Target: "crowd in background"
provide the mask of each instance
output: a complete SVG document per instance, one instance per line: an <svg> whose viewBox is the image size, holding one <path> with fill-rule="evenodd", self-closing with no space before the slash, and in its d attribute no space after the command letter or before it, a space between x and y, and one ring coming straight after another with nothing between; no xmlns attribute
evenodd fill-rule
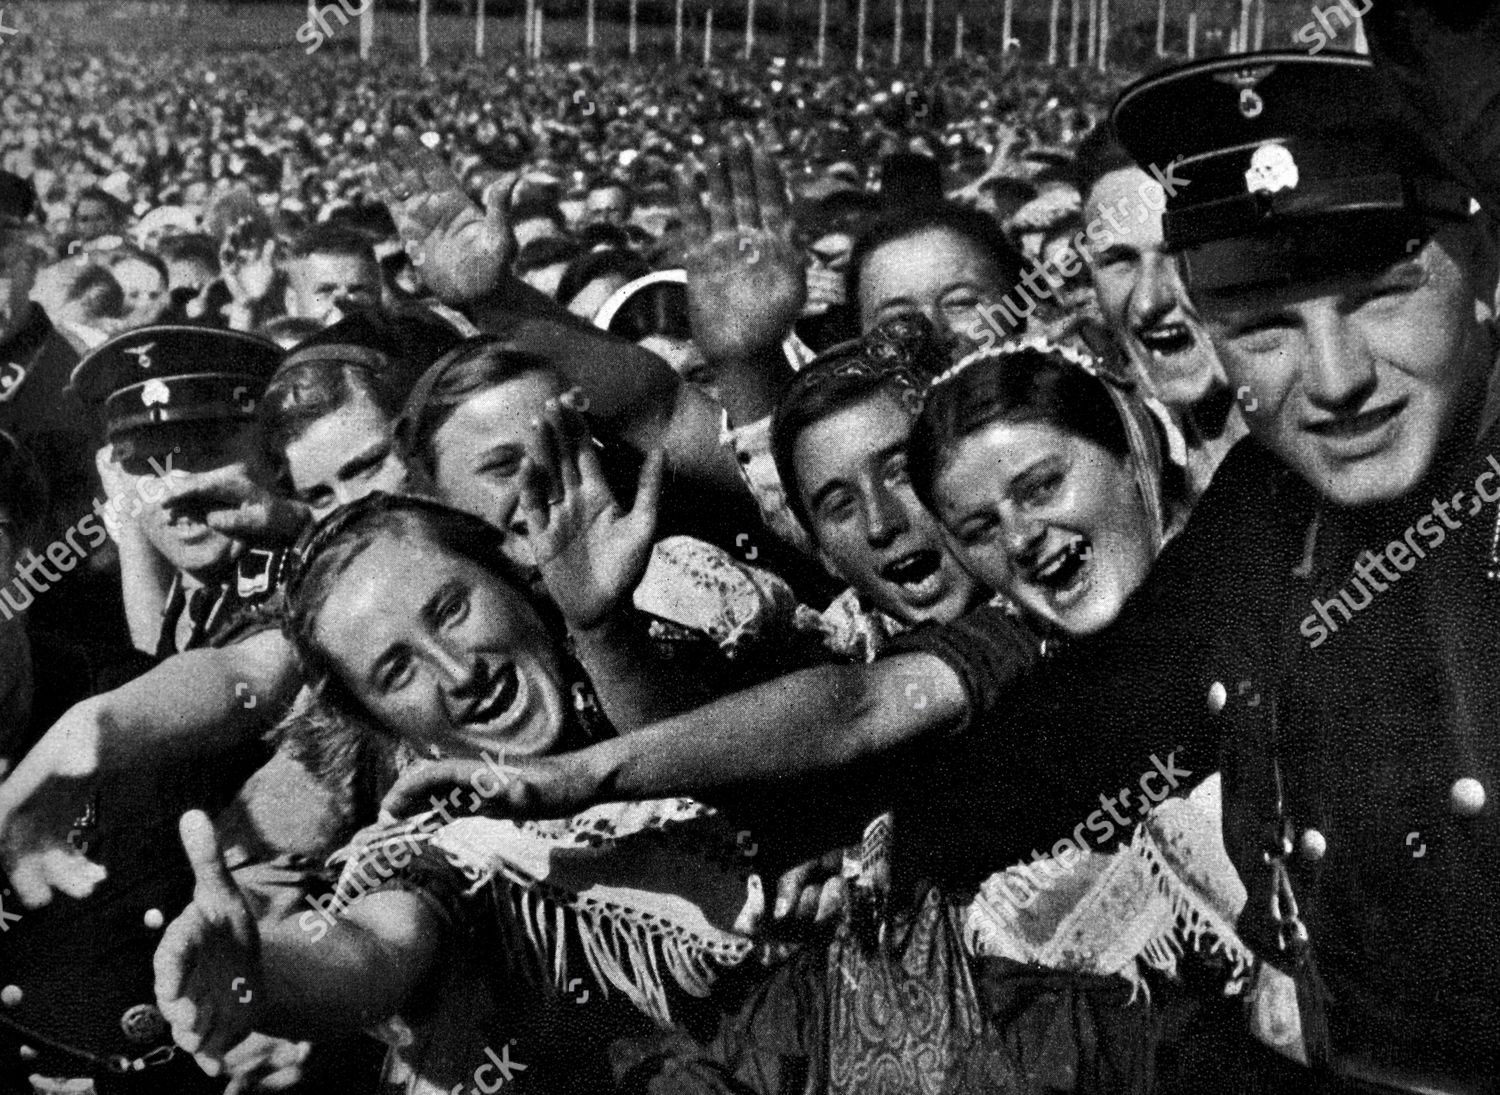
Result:
<svg viewBox="0 0 1500 1095"><path fill-rule="evenodd" d="M1162 214L1202 195L1144 160L1151 127L1115 103L1125 77L960 61L918 73L824 71L781 62L709 68L586 62L371 68L330 49L286 67L260 52L84 55L35 39L0 72L0 695L1 917L0 1028L0 1091L251 1091L976 1092L1298 1091L1329 1039L1305 962L1266 961L1262 881L1245 873L1245 790L1262 772L1202 729L1201 673L1178 669L1260 615L1210 601L1209 580L1250 509L1305 550L1301 567L1245 565L1267 584L1357 542L1290 473L1355 510L1378 485L1273 432L1237 368L1271 357L1307 294L1258 325L1219 300L1201 316ZM1493 229L1453 186L1402 191L1425 219L1369 228L1380 269L1442 271L1365 293L1339 315L1434 316L1460 334L1388 351L1442 354L1466 425L1493 358ZM1342 1048L1448 1065L1484 1042L1497 1006L1446 965L1430 1021L1366 1003L1367 955L1319 920L1327 975L1355 1006L1332 1029ZM1329 839L1289 824L1266 854L1281 952L1299 920L1287 859L1322 860ZM1291 166L1282 157L1228 175L1237 188L1313 191L1354 152ZM1307 427L1346 456L1392 417L1450 403L1406 400ZM1368 64L1330 60L1311 73L1353 103L1370 94ZM1261 677L1208 687L1210 716L1259 707ZM1183 117L1217 91L1165 78L1142 93ZM1221 274L1241 292L1287 247ZM1140 690L1093 687L1089 673L1114 664ZM1454 807L1479 816L1484 786L1471 779ZM1294 136L1324 123L1310 112L1281 121ZM1318 138L1374 140L1352 121ZM1416 686L1386 703L1437 706Z"/></svg>

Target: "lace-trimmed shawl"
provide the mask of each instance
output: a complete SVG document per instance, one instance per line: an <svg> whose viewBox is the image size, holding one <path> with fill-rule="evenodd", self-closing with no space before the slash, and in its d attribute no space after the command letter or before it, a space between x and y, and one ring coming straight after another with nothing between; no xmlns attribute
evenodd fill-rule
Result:
<svg viewBox="0 0 1500 1095"><path fill-rule="evenodd" d="M344 864L331 913L339 915L358 897L380 886L370 878L390 879L411 858L421 859L425 868L462 872L470 898L490 889L490 906L503 921L495 927L508 940L523 940L535 961L514 963L518 968L543 970L560 990L569 983L569 944L576 941L597 984L616 987L640 1010L661 1024L669 1024L668 983L695 997L707 996L720 970L740 964L755 946L735 925L755 907L747 887L754 848L710 808L685 798L598 806L561 821L520 822L469 816L444 824L435 812L396 825L369 830L333 858Z"/></svg>
<svg viewBox="0 0 1500 1095"><path fill-rule="evenodd" d="M1129 846L1110 855L1090 854L1066 870L1044 859L1025 875L1016 867L989 877L964 913L965 944L976 955L1127 978L1136 991L1145 987L1143 976L1146 966L1171 975L1183 950L1206 948L1229 958L1234 979L1247 975L1254 957L1232 927L1246 900L1246 891L1226 853L1220 829L1220 776L1210 776L1185 799L1170 799L1160 805L1137 829ZM1044 874L1049 867L1061 874Z"/></svg>

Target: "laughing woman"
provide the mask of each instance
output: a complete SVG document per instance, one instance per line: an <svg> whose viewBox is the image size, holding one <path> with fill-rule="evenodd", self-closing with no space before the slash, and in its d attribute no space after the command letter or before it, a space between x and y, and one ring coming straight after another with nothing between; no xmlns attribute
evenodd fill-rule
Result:
<svg viewBox="0 0 1500 1095"><path fill-rule="evenodd" d="M336 901L257 927L245 896L226 870L213 828L199 813L184 818L183 839L199 881L195 902L166 931L156 957L158 998L177 1038L212 1074L233 1062L233 1048L253 1030L308 1039L374 1028L391 1043L383 1090L432 1095L474 1083L482 1090L599 1090L613 1086L605 1050L615 1038L645 1033L649 1017L664 1020L677 989L702 996L715 966L742 960L751 945L733 926L745 902L748 865L706 810L688 802L603 810L560 825L525 827L466 816L498 787L515 759L566 752L592 740L573 699L587 681L564 649L564 630L553 606L535 596L502 552L502 534L468 515L432 503L375 494L340 511L307 542L289 590L287 632L324 704L358 732L382 736L407 757L469 758L489 765L485 778L439 799L418 825L378 827L354 845ZM642 849L614 855L616 843Z"/></svg>

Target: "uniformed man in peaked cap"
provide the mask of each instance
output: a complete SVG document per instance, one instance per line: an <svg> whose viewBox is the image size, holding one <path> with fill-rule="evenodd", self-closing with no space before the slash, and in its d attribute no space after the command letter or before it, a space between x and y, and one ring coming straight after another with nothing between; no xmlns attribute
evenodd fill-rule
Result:
<svg viewBox="0 0 1500 1095"><path fill-rule="evenodd" d="M264 608L275 592L286 554L270 546L253 545L209 518L234 505L236 493L254 489L261 471L254 413L265 385L283 358L277 345L249 334L192 326L149 326L120 335L89 354L74 371L71 388L98 410L124 480L123 518L137 518L146 540L175 570L155 651L159 656L226 641L253 621L266 622ZM165 483L146 484L153 475Z"/></svg>
<svg viewBox="0 0 1500 1095"><path fill-rule="evenodd" d="M998 861L974 846L990 832L1007 849L1072 828L1153 766L1188 784L1223 771L1225 843L1249 893L1238 928L1266 965L1252 1007L1253 1024L1286 1055L1310 1065L1290 1082L1300 1091L1494 1092L1500 1073L1500 453L1500 435L1488 390L1496 354L1490 321L1497 276L1494 226L1388 109L1368 59L1328 53L1239 55L1198 63L1147 79L1123 92L1112 117L1122 143L1167 186L1166 244L1184 257L1190 291L1246 413L1251 435L1230 453L1182 534L1168 548L1115 627L1057 654L1016 691L994 671L1002 640L987 641L976 616L966 633L917 633L895 645L928 656L930 709L970 712L971 728L911 797L928 864L958 876ZM954 826L953 802L969 807Z"/></svg>

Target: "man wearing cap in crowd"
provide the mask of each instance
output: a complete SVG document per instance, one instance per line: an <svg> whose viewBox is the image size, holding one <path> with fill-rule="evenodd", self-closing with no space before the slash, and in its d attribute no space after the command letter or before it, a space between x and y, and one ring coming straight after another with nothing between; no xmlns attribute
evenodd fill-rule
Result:
<svg viewBox="0 0 1500 1095"><path fill-rule="evenodd" d="M231 641L251 630L274 625L274 600L286 556L282 548L254 545L235 532L222 530L225 513L258 492L277 516L267 523L297 524L297 515L273 499L263 481L253 415L263 389L283 358L276 344L246 333L189 326L150 326L119 335L88 355L76 368L71 385L85 401L99 410L111 449L112 495L137 491L141 504L122 506L127 514L138 509L138 521L119 526L127 610L138 647L152 647L158 656ZM163 605L150 577L152 552L173 570ZM142 477L167 476L166 497L139 489ZM160 605L160 622L149 642L143 633Z"/></svg>
<svg viewBox="0 0 1500 1095"><path fill-rule="evenodd" d="M1233 448L1192 517L1112 630L1074 644L1015 692L985 687L995 652L978 620L966 635L913 636L893 666L922 678L939 719L969 716L975 726L911 794L924 853L956 874L991 862L975 852L974 833L998 833L1008 847L1077 824L1141 772L1170 770L1187 783L1224 771L1224 840L1250 894L1237 927L1264 962L1250 1005L1253 1029L1283 1053L1241 1071L1251 1090L1493 1092L1500 1066L1500 833L1495 802L1500 776L1500 434L1486 391L1496 355L1489 322L1497 269L1494 226L1388 105L1367 57L1291 54L1239 55L1186 66L1127 88L1112 114L1119 139L1145 169L1157 166L1171 179L1165 216L1166 247L1183 258L1189 290L1245 408L1251 436ZM949 819L922 807L935 792L968 805L959 840ZM1284 1057L1314 1070L1277 1076Z"/></svg>
<svg viewBox="0 0 1500 1095"><path fill-rule="evenodd" d="M173 768L147 767L126 774L104 773L95 781L68 841L106 867L109 875L86 901L60 896L44 909L22 909L18 883L0 868L0 1091L92 1090L102 1095L169 1091L183 1095L219 1090L186 1055L176 1053L154 1000L151 957L163 926L191 896L191 874L175 852L174 831L177 814L205 800L215 785L206 765ZM132 652L80 646L28 629L25 616L5 612L0 619L0 773L17 763L71 704L118 685L150 667L149 659ZM21 551L40 549L47 488L37 465L20 445L0 430L0 576L15 589Z"/></svg>
<svg viewBox="0 0 1500 1095"><path fill-rule="evenodd" d="M41 910L28 910L0 941L5 1011L0 1012L0 1078L9 1070L70 1079L90 1078L100 1093L218 1090L188 1057L176 1054L152 997L152 956L162 927L188 902L192 879L172 837L178 816L187 808L222 808L266 757L258 741L226 743L209 764L181 759L96 774L69 840L107 872L87 898L59 898ZM286 551L255 546L210 524L256 493L260 472L254 412L263 389L283 357L276 345L250 335L201 327L153 326L121 334L86 357L73 375L73 388L100 413L111 452L114 488L132 496L116 507L128 601L144 592L128 585L148 581L151 571L134 556L144 551L158 554L174 571L154 647L156 656L235 642L278 624L276 596ZM140 480L154 476L165 481L145 490Z"/></svg>

